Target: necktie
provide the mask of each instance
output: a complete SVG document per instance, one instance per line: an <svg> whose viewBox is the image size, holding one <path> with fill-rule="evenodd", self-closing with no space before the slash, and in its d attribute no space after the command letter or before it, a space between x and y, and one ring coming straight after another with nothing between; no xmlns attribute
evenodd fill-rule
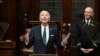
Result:
<svg viewBox="0 0 100 56"><path fill-rule="evenodd" d="M89 25L89 21L87 21L87 25Z"/></svg>
<svg viewBox="0 0 100 56"><path fill-rule="evenodd" d="M46 28L44 28L43 35L43 41L46 46Z"/></svg>

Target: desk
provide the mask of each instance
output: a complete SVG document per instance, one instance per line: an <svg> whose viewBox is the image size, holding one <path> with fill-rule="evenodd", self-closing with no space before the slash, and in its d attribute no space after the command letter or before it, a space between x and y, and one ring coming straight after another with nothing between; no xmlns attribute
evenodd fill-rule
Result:
<svg viewBox="0 0 100 56"><path fill-rule="evenodd" d="M14 47L13 42L0 41L0 56L14 56Z"/></svg>

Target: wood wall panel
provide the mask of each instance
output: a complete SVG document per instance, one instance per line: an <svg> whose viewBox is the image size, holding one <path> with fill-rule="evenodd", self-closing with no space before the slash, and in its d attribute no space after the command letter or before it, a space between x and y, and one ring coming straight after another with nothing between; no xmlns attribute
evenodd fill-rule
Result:
<svg viewBox="0 0 100 56"><path fill-rule="evenodd" d="M100 22L100 0L95 0L95 15L96 19Z"/></svg>
<svg viewBox="0 0 100 56"><path fill-rule="evenodd" d="M7 0L7 20L9 24L8 35L8 36L11 40L16 41L16 28L17 30L16 25L16 0Z"/></svg>
<svg viewBox="0 0 100 56"><path fill-rule="evenodd" d="M18 31L20 31L19 36L25 33L23 33L24 31L25 24L24 26L23 22L25 21L25 17L27 20L37 20L38 18L39 4L39 0L18 0L17 3L17 20L18 18L17 23L18 21L17 28L18 26ZM26 16L24 15L27 14Z"/></svg>
<svg viewBox="0 0 100 56"><path fill-rule="evenodd" d="M64 17L63 22L70 23L71 21L70 22L71 18L71 0L64 0L64 12L63 10L64 16L63 14Z"/></svg>

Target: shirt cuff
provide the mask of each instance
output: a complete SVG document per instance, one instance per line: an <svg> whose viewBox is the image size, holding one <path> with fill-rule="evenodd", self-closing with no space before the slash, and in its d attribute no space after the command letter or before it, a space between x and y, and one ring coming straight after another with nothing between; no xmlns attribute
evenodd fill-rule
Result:
<svg viewBox="0 0 100 56"><path fill-rule="evenodd" d="M25 40L25 44L28 45L29 41L30 40Z"/></svg>

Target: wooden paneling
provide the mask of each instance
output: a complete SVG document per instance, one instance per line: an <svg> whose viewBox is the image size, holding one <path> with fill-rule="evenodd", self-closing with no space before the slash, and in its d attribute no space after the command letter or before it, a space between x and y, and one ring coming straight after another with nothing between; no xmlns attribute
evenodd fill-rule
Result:
<svg viewBox="0 0 100 56"><path fill-rule="evenodd" d="M7 22L7 1L5 0L0 0L3 2L0 2L0 22Z"/></svg>
<svg viewBox="0 0 100 56"><path fill-rule="evenodd" d="M100 0L95 0L95 15L96 19L100 22Z"/></svg>
<svg viewBox="0 0 100 56"><path fill-rule="evenodd" d="M0 56L15 56L14 54L14 50L15 46L14 48L13 42L9 41L11 42L1 41L0 42Z"/></svg>
<svg viewBox="0 0 100 56"><path fill-rule="evenodd" d="M17 23L18 31L19 31L21 32L17 35L19 36L23 34L25 25L23 23L26 17L26 20L37 20L38 18L39 4L39 0L18 0L17 3L17 19L18 25ZM25 16L25 14L26 14L26 15Z"/></svg>
<svg viewBox="0 0 100 56"><path fill-rule="evenodd" d="M70 23L71 21L71 0L64 0L64 12L63 10L64 14L63 16L64 16L63 22L69 23L68 22Z"/></svg>
<svg viewBox="0 0 100 56"><path fill-rule="evenodd" d="M64 34L67 34L69 30L68 22L69 23L71 23L71 0L64 0L64 12L63 10L64 15L62 16L64 16L62 26L63 27L62 32L63 30L64 29L66 30L62 33ZM71 43L70 45L70 39L68 39L68 42L67 47L65 52L66 56L71 56L70 51L70 47ZM63 24L66 24L64 27Z"/></svg>
<svg viewBox="0 0 100 56"><path fill-rule="evenodd" d="M16 33L16 28L17 30L16 25L16 0L7 0L7 19L9 26L8 32L8 36L11 40L16 41L16 36L17 38Z"/></svg>

